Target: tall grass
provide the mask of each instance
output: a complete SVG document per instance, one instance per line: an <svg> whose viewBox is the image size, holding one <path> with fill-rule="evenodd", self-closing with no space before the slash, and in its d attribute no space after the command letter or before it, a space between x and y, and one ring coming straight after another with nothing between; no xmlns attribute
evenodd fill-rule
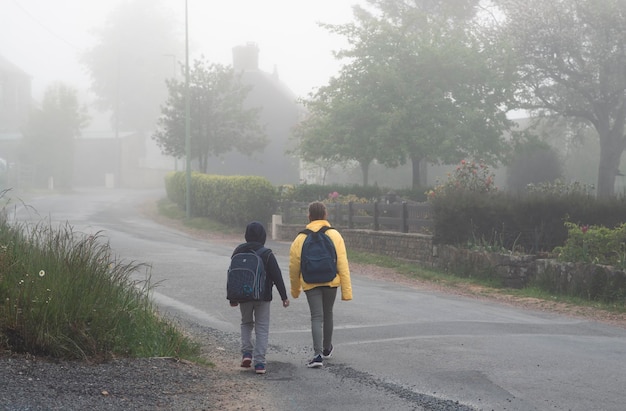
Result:
<svg viewBox="0 0 626 411"><path fill-rule="evenodd" d="M159 316L149 297L153 286L150 281L150 267L145 264L120 260L112 254L111 249L100 233L88 235L75 232L69 224L54 225L45 222L29 225L22 223L11 224L0 220L0 346L11 350L63 358L102 360L117 356L143 357L156 356L169 356L193 359L199 354L199 346L189 339L172 324ZM142 280L134 280L132 275L144 273Z"/></svg>

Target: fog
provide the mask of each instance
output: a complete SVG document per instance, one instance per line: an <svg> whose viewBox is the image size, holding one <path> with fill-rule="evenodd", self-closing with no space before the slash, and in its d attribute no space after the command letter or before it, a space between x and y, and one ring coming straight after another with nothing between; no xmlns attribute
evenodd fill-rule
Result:
<svg viewBox="0 0 626 411"><path fill-rule="evenodd" d="M232 64L232 47L250 42L257 43L260 49L259 68L267 72L277 71L282 81L290 87L296 95L304 97L315 87L325 84L328 78L337 72L339 64L332 55L332 51L343 47L343 40L318 26L316 22L345 23L352 19L352 7L360 0L318 0L314 2L298 2L291 0L272 0L261 2L254 0L234 0L219 2L200 0L187 0L190 59L202 55L215 63ZM32 76L33 99L40 100L47 86L53 81L60 81L85 91L89 85L89 79L77 56L95 43L90 30L104 26L107 15L123 0L2 0L0 16L0 54ZM184 37L184 21L185 0L163 0L163 4L171 10ZM163 50L164 58L168 58L169 50ZM141 22L137 22L137 31L141 31ZM184 56L176 56L177 60L184 61Z"/></svg>
<svg viewBox="0 0 626 411"><path fill-rule="evenodd" d="M79 103L87 107L89 119L76 146L73 185L136 186L162 184L161 173L172 169L181 170L181 161L162 155L149 136L139 143L126 139L122 143L107 141L107 147L99 146L98 138L122 137L121 133L128 130L114 126L110 110L101 111L95 108L96 95L92 90L90 73L81 60L85 53L101 42L94 34L116 20L115 11L125 3L131 3L136 0L1 0L0 5L0 54L11 70L15 67L30 77L31 95L34 104L41 104L45 93L53 85L61 83L76 90ZM292 0L233 0L226 2L199 0L154 0L150 5L158 5L167 10L165 15L171 17L178 38L182 44L188 31L189 64L200 58L223 65L233 65L233 48L254 43L258 48L258 69L275 77L297 97L305 97L327 82L339 69L341 64L332 54L348 46L344 38L330 33L318 23L343 24L352 21L352 6L365 0L319 0L315 2L296 2ZM4 130L0 150L0 157L11 165L9 182L23 181L18 151L20 146L10 137L22 128L15 119L8 124L0 124L0 131ZM173 77L180 74L180 65L185 62L184 52L169 49L164 44L152 66L145 68L146 75ZM273 152L279 152L282 159L287 139L287 131L280 131L273 134ZM45 174L31 184L39 186L57 187L59 182L47 183L51 175ZM140 18L134 31L139 38L143 32ZM290 171L288 182L298 181L297 171ZM161 102L161 97L154 94L143 98ZM257 167L252 173L269 174ZM150 177L142 176L147 167L151 172ZM12 98L17 102L26 100L21 96ZM188 11L188 19L185 25L185 7ZM293 122L284 124L283 128L291 127Z"/></svg>

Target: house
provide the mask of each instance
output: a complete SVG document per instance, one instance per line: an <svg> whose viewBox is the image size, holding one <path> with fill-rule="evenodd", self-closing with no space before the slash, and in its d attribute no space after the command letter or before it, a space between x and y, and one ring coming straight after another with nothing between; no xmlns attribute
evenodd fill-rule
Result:
<svg viewBox="0 0 626 411"><path fill-rule="evenodd" d="M15 165L18 164L19 146L21 138L21 129L27 119L32 102L31 91L31 76L4 57L0 55L0 165L0 190L15 185L18 175Z"/></svg>
<svg viewBox="0 0 626 411"><path fill-rule="evenodd" d="M280 81L276 72L270 74L260 70L258 66L259 48L251 43L233 48L233 68L241 73L243 82L252 87L245 104L249 107L260 107L260 123L264 126L269 142L263 152L248 156L235 152L211 159L207 172L211 174L232 175L256 175L265 177L274 184L290 184L299 182L299 160L286 154L291 129L301 117L303 108L297 104L297 98L285 84ZM170 170L184 168L184 162L161 154L149 136L132 133L124 133L118 136L111 132L96 134L87 129L75 142L74 176L73 186L140 187L162 187L164 175ZM16 188L25 188L36 185L27 171L28 167L19 165L18 153L22 128L26 121L31 107L31 77L9 61L0 56L0 158L4 158L10 166L14 165L15 174L8 184Z"/></svg>
<svg viewBox="0 0 626 411"><path fill-rule="evenodd" d="M4 57L0 55L0 133L5 134L9 134L18 133L21 127L26 120L31 103L31 77Z"/></svg>
<svg viewBox="0 0 626 411"><path fill-rule="evenodd" d="M207 171L210 174L233 175L256 175L266 177L272 184L294 184L299 182L299 159L285 153L290 146L289 137L292 129L301 118L303 109L297 102L297 97L285 84L281 82L276 71L269 73L260 70L258 66L259 47L254 43L233 47L233 67L237 73L242 73L242 83L253 86L246 101L248 107L261 107L259 118L261 124L265 126L265 131L269 141L263 152L247 156L234 151L219 158L210 159Z"/></svg>
<svg viewBox="0 0 626 411"><path fill-rule="evenodd" d="M290 144L289 137L292 129L302 116L303 108L297 104L297 97L285 84L280 81L276 72L270 74L259 69L258 65L259 47L254 43L233 47L233 69L242 75L243 83L252 87L244 104L248 107L260 108L259 121L264 127L268 140L268 144L263 151L248 156L235 151L229 152L218 158L209 158L207 173L222 175L253 175L265 177L273 184L296 184L299 180L299 159L285 153ZM134 133L124 133L115 139L103 136L96 138L82 138L77 141L75 168L75 184L80 186L101 185L130 188L162 186L165 174L172 170L182 171L185 166L185 158L176 159L162 154L156 144L149 135L141 135Z"/></svg>

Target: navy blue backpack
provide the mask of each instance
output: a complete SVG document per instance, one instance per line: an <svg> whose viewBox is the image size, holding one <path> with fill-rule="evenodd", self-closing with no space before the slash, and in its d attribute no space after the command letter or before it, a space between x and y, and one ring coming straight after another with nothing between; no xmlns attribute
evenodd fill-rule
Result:
<svg viewBox="0 0 626 411"><path fill-rule="evenodd" d="M334 244L330 238L326 233L327 230L335 228L324 226L319 231L315 232L309 229L299 232L307 235L302 247L301 258L301 270L304 281L311 284L318 283L324 283L332 281L335 277L337 273L337 256Z"/></svg>
<svg viewBox="0 0 626 411"><path fill-rule="evenodd" d="M272 250L263 247L256 251L251 250L238 253L232 256L230 264L227 273L227 299L233 302L239 302L258 301L262 300L265 293L267 275L263 258L267 259L267 254Z"/></svg>

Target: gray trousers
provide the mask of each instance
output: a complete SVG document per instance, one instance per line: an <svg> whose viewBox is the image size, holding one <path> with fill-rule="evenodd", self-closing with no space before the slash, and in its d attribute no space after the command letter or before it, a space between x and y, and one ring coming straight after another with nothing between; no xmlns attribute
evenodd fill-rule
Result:
<svg viewBox="0 0 626 411"><path fill-rule="evenodd" d="M268 345L270 318L270 301L253 301L239 304L241 313L241 354L248 353L252 354L254 364L262 363L266 363L265 357ZM255 334L255 341L252 340L252 332L254 328Z"/></svg>
<svg viewBox="0 0 626 411"><path fill-rule="evenodd" d="M324 348L329 349L332 343L333 327L333 308L337 293L337 287L321 286L305 291L311 314L311 326L314 352L316 356L322 354Z"/></svg>

